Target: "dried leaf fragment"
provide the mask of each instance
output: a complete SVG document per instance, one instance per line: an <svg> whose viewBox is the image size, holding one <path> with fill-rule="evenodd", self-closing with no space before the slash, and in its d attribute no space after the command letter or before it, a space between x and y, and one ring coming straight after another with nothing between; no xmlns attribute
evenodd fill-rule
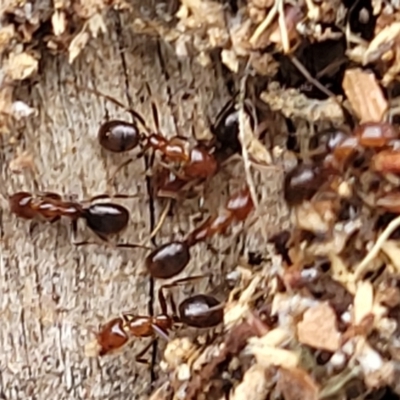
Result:
<svg viewBox="0 0 400 400"><path fill-rule="evenodd" d="M250 123L249 117L244 113L244 126L243 135L239 135L239 139L242 145L246 148L249 158L256 163L263 165L272 165L272 159L271 155L264 145L256 138L251 128Z"/></svg>
<svg viewBox="0 0 400 400"><path fill-rule="evenodd" d="M66 17L64 12L59 10L56 10L53 14L51 19L52 23L53 31L55 36L59 36L61 35L65 32L66 28Z"/></svg>
<svg viewBox="0 0 400 400"><path fill-rule="evenodd" d="M28 169L32 171L35 171L35 165L33 156L29 153L30 152L18 150L17 155L14 159L10 161L9 166L10 170L14 173L21 173L24 169Z"/></svg>
<svg viewBox="0 0 400 400"><path fill-rule="evenodd" d="M280 16L281 21L270 34L269 37L270 42L281 45L287 53L289 49L289 43L294 42L292 41L298 37L298 33L296 30L296 24L301 21L304 16L299 6L295 6L287 5L284 10L283 16Z"/></svg>
<svg viewBox="0 0 400 400"><path fill-rule="evenodd" d="M354 299L354 324L358 326L365 317L372 312L373 305L374 299L373 292L373 288L371 282L367 281L363 281L358 284L356 293Z"/></svg>
<svg viewBox="0 0 400 400"><path fill-rule="evenodd" d="M265 372L265 368L258 364L254 364L248 369L244 375L242 382L236 387L233 393L230 397L231 400L243 400L247 399L250 393L253 400L265 400L265 395L268 391L268 387L270 383L267 380Z"/></svg>
<svg viewBox="0 0 400 400"><path fill-rule="evenodd" d="M360 337L357 343L355 354L356 358L362 369L366 385L372 388L380 387L392 383L394 375L394 367L392 363L385 361L379 353L370 346L365 338Z"/></svg>
<svg viewBox="0 0 400 400"><path fill-rule="evenodd" d="M25 103L22 101L16 100L18 101L13 102L11 108L11 114L16 120L20 120L24 118L26 118L32 115L36 115L38 111L34 108L30 107Z"/></svg>
<svg viewBox="0 0 400 400"><path fill-rule="evenodd" d="M263 101L270 106L272 111L279 111L283 113L285 117L290 118L300 117L310 121L317 121L326 120L333 121L336 123L342 123L344 119L343 111L338 101L332 97L325 100L308 99L304 94L300 93L295 89L282 89L274 82L268 86L268 90L264 91L260 96Z"/></svg>
<svg viewBox="0 0 400 400"><path fill-rule="evenodd" d="M6 72L7 76L13 80L23 80L31 76L37 72L38 66L38 60L34 58L34 57L27 53L19 53L21 54L14 55L14 54L9 57L8 62L6 66Z"/></svg>
<svg viewBox="0 0 400 400"><path fill-rule="evenodd" d="M278 381L277 385L285 400L318 400L319 396L319 387L309 374L305 371L299 368L286 369L282 368L279 372L278 377Z"/></svg>
<svg viewBox="0 0 400 400"><path fill-rule="evenodd" d="M3 26L0 30L0 54L5 50L13 38L15 34L15 30L14 25L10 24L10 25Z"/></svg>
<svg viewBox="0 0 400 400"><path fill-rule="evenodd" d="M222 5L210 0L182 0L182 5L176 15L188 28L198 28L201 26L216 26L221 28L225 28L225 23L224 10Z"/></svg>
<svg viewBox="0 0 400 400"><path fill-rule="evenodd" d="M343 88L352 107L360 120L361 123L368 122L378 122L382 121L384 116L388 109L388 104L376 79L374 74L364 71L359 68L346 70L343 81Z"/></svg>
<svg viewBox="0 0 400 400"><path fill-rule="evenodd" d="M389 258L391 262L391 265L396 273L400 273L400 249L398 241L394 240L388 240L383 243L381 250L389 257Z"/></svg>
<svg viewBox="0 0 400 400"><path fill-rule="evenodd" d="M302 204L295 208L295 213L298 227L305 230L319 234L323 234L328 232L332 227L335 220L334 206L332 202L328 200L322 200L313 202L305 201Z"/></svg>
<svg viewBox="0 0 400 400"><path fill-rule="evenodd" d="M296 352L289 350L269 346L259 345L261 343L255 340L252 342L251 349L250 353L253 354L258 364L262 365L263 367L267 368L271 366L278 366L288 368L292 368L296 367L299 363L299 356Z"/></svg>
<svg viewBox="0 0 400 400"><path fill-rule="evenodd" d="M398 40L400 33L400 22L394 22L383 29L378 33L370 43L368 47L363 56L363 65L376 61L383 56L383 54L390 50L394 44L395 41Z"/></svg>
<svg viewBox="0 0 400 400"><path fill-rule="evenodd" d="M89 34L85 31L81 31L71 42L68 50L69 52L69 63L72 63L75 59L80 53L86 45L89 39Z"/></svg>
<svg viewBox="0 0 400 400"><path fill-rule="evenodd" d="M309 309L304 313L303 320L297 325L298 340L302 343L310 346L314 348L334 352L340 348L340 334L337 329L336 324L336 316L333 310L330 306L328 302L323 302Z"/></svg>

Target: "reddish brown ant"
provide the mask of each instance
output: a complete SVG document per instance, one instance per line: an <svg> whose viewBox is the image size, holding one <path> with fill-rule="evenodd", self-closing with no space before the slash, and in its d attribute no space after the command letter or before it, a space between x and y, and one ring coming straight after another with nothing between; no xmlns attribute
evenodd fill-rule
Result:
<svg viewBox="0 0 400 400"><path fill-rule="evenodd" d="M218 171L218 162L213 154L212 149L202 144L196 143L194 144L187 138L179 136L174 136L168 139L158 133L151 132L142 116L134 110L125 106L117 100L94 89L80 88L80 89L94 93L107 99L131 114L135 122L131 123L120 120L110 120L103 123L100 127L98 133L98 139L101 146L105 149L112 152L124 152L135 148L140 145L141 149L140 156L150 149L161 154L162 161L172 168L174 172L179 179L187 182L196 179L206 179L211 177ZM154 104L151 105L154 113L158 131L158 121ZM122 166L126 166L133 159L130 159L117 168L118 171ZM136 121L138 121L146 133L141 132Z"/></svg>
<svg viewBox="0 0 400 400"><path fill-rule="evenodd" d="M158 295L161 311L161 313L155 316L141 316L125 313L118 317L111 320L101 327L100 331L96 334L95 355L102 356L113 353L123 347L135 338L153 337L157 334L168 340L168 332L173 329L176 324L184 324L190 327L201 328L211 328L216 326L223 322L224 315L221 303L215 298L209 295L201 294L195 295L185 299L179 304L178 313L172 299L172 315L168 313L166 299L163 292L165 289L180 285L189 281L202 278L205 276L193 276L195 277L184 278L160 287ZM150 346L145 346L147 347L136 356L136 361L142 361L141 357L147 351Z"/></svg>
<svg viewBox="0 0 400 400"><path fill-rule="evenodd" d="M343 168L346 163L355 152L368 149L379 150L386 147L390 147L395 143L398 138L398 133L392 125L388 123L369 122L357 126L353 131L353 135L348 135L339 129L330 135L326 143L326 151L328 154L328 158L325 164L337 168Z"/></svg>
<svg viewBox="0 0 400 400"><path fill-rule="evenodd" d="M317 155L313 157L314 163L300 164L286 175L284 185L285 200L292 205L298 204L305 200L309 200L320 190L321 186L329 185L333 176L338 176L339 171L344 171L350 161L355 164L361 160L360 166L366 165L370 169L377 172L400 172L400 151L389 149L397 142L398 134L394 127L387 123L369 122L357 126L351 135L340 129L333 130L319 138L320 144L313 152ZM367 156L359 160L355 159L356 155L367 153ZM374 150L379 152L373 154Z"/></svg>
<svg viewBox="0 0 400 400"><path fill-rule="evenodd" d="M76 224L78 219L84 219L87 225L97 236L106 242L108 236L119 233L127 227L129 221L130 215L129 211L124 207L118 204L112 203L98 203L85 206L82 203L70 201L64 201L60 195L55 193L44 193L37 195L27 192L18 192L9 196L9 201L10 211L18 217L30 220L36 218L43 219L48 222L53 223L61 219L61 217L66 217L72 220L74 231L76 230ZM107 195L100 195L91 199L91 201L101 198L108 197ZM114 196L126 198L133 196L121 195Z"/></svg>
<svg viewBox="0 0 400 400"><path fill-rule="evenodd" d="M231 196L226 205L225 209L216 215L212 216L207 219L191 232L187 235L186 239L179 241L173 241L162 245L155 249L146 257L145 262L146 267L153 278L166 279L176 276L186 267L190 260L190 248L196 244L205 240L217 234L225 234L229 227L235 222L240 222L245 220L254 208L254 204L249 189L245 188L237 192ZM121 244L117 247L140 247L140 246L132 244Z"/></svg>

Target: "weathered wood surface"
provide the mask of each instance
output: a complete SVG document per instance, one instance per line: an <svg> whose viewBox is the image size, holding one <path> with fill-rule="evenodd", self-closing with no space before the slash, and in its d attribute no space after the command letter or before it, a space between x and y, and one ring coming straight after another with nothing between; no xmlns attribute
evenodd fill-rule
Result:
<svg viewBox="0 0 400 400"><path fill-rule="evenodd" d="M148 342L140 341L119 355L100 360L84 358L83 346L94 338L91 329L122 311L130 310L147 315L151 301L157 310L157 303L149 297L149 278L143 271L144 250L124 250L103 246L90 246L79 248L72 247L67 223L48 225L33 225L12 217L5 208L1 214L0 303L1 320L0 399L144 399L148 397L150 369L136 364L133 355ZM96 142L96 132L107 110L111 117L130 118L127 114L103 99L65 84L64 80L74 80L80 85L95 87L127 104L129 94L135 107L153 123L149 101L154 101L158 109L161 129L165 135L200 133L206 115L214 117L227 98L224 82L217 70L204 68L188 60L177 60L173 50L166 45L126 30L118 35L113 21L108 21L109 34L105 38L92 41L72 66L62 57L45 56L37 85L18 90L18 97L39 110L39 114L21 134L20 147L34 156L40 190L54 191L84 198L107 191L106 181L122 157L103 154ZM119 239L131 242L140 242L150 233L150 204L144 177L144 162L138 159L118 175L116 193L138 193L137 198L122 201L132 212L130 227ZM221 274L232 268L245 238L248 246L255 248L266 240L254 226L249 234L235 239L216 239L211 244L217 249L230 247L225 254L215 255L203 246L194 249L192 262L183 275L211 269L216 273L215 283ZM267 171L263 186L262 204L268 212L259 224L277 229L284 219L281 215L279 173ZM10 174L9 163L16 155L16 148L7 146L0 152L2 196L17 190L35 190L30 174ZM168 219L157 239L159 243L178 236L188 228L195 205L185 202L178 216ZM227 175L221 172L221 176L211 183L207 191L207 208L215 211L229 192ZM83 239L91 234L81 225L79 233ZM162 209L156 203L154 212L156 220ZM241 164L234 169L243 177ZM197 291L203 284L195 284ZM181 291L187 293L190 287Z"/></svg>

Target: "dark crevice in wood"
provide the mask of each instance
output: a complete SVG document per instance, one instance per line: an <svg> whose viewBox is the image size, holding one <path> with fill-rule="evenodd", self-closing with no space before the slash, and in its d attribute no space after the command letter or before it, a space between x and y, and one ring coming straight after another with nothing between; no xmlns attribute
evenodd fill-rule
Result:
<svg viewBox="0 0 400 400"><path fill-rule="evenodd" d="M118 46L124 74L125 86L125 94L130 108L134 108L132 98L130 94L129 75L124 50L124 39L122 33L122 29L121 18L119 14L116 14L116 31L118 39ZM155 208L154 199L152 194L150 177L146 177L146 186L149 202L150 232L152 232L155 227ZM153 341L150 369L150 379L149 392L152 391L153 384L156 380L155 367L157 363L157 341ZM148 309L149 315L154 315L155 287L155 283L153 278L149 276L149 294ZM146 171L152 168L152 158L146 155L143 157ZM156 241L154 237L151 241L156 248Z"/></svg>
<svg viewBox="0 0 400 400"><path fill-rule="evenodd" d="M161 70L167 84L166 86L167 94L168 100L167 98L167 103L171 110L171 114L174 122L175 132L176 130L176 135L180 135L178 120L176 113L176 107L172 100L172 93L170 85L170 75L168 72L164 58L160 40L157 40L157 47L156 47L158 59L160 64ZM181 73L182 76L182 70Z"/></svg>

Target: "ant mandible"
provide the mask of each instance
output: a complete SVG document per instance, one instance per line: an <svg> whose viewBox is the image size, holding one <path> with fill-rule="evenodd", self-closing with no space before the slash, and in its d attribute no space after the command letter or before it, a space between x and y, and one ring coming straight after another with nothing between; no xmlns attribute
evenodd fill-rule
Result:
<svg viewBox="0 0 400 400"><path fill-rule="evenodd" d="M211 216L207 219L191 232L187 235L186 239L173 241L162 245L153 250L145 259L145 265L150 274L153 278L164 279L172 278L182 272L189 262L191 257L190 252L190 248L198 243L202 242L211 237L218 234L225 234L229 227L235 222L241 222L247 219L248 215L254 210L254 204L249 190L247 187L233 194L229 199L224 209L216 215ZM135 248L144 246L126 243L117 245L117 247L128 248Z"/></svg>
<svg viewBox="0 0 400 400"><path fill-rule="evenodd" d="M82 203L71 201L64 201L60 195L56 193L46 192L39 195L21 191L14 194L10 195L8 199L11 213L21 218L31 220L37 218L53 223L61 219L61 217L67 217L72 221L74 233L76 232L78 219L84 219L88 228L92 230L98 237L105 241L108 241L108 236L119 233L127 227L129 221L130 215L129 211L121 205L109 202L107 203L97 203L86 206ZM89 200L92 201L110 196L106 195L99 195ZM133 196L123 195L117 195L113 197L127 198Z"/></svg>
<svg viewBox="0 0 400 400"><path fill-rule="evenodd" d="M168 313L166 299L163 290L186 283L189 281L200 279L206 277L203 275L180 279L167 285L160 286L158 293L161 313L155 316L141 316L128 313L124 313L119 317L115 318L104 324L96 335L96 339L95 343L90 343L87 347L87 351L93 349L96 356L104 356L114 353L124 347L135 338L153 337L157 334L162 337L168 340L168 332L172 330L176 324L184 324L190 327L199 328L211 328L216 326L223 322L224 315L222 305L215 297L204 294L195 295L187 298L180 303L177 311L174 301L171 299L172 311L172 315ZM134 358L141 363L143 354L150 348L153 341L149 345Z"/></svg>

